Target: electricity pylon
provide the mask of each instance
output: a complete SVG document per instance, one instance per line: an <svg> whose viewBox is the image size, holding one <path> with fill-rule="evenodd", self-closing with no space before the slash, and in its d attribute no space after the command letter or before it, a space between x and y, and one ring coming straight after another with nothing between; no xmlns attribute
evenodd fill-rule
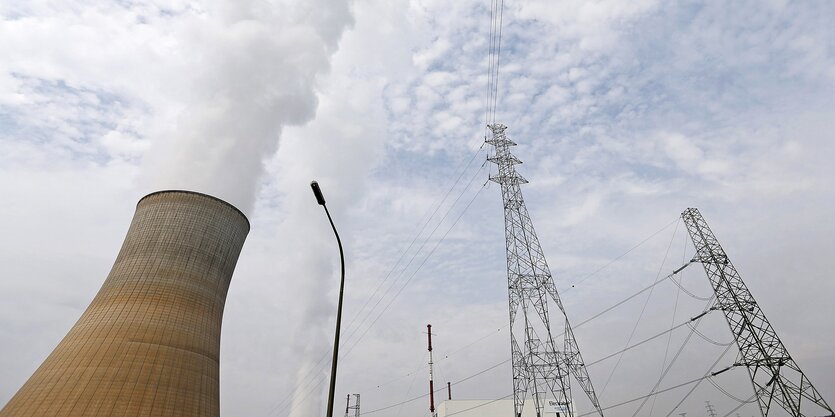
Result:
<svg viewBox="0 0 835 417"><path fill-rule="evenodd" d="M711 405L709 401L706 401L706 407L709 417L717 417L716 411L712 404Z"/></svg>
<svg viewBox="0 0 835 417"><path fill-rule="evenodd" d="M360 394L353 394L355 398L355 402L353 406L351 404L351 394L348 394L347 397L346 409L345 413L345 417L360 417ZM350 413L353 409L354 413Z"/></svg>
<svg viewBox="0 0 835 417"><path fill-rule="evenodd" d="M522 196L520 185L528 182L515 171L515 165L521 163L509 150L515 143L505 136L506 125L490 124L492 136L486 142L494 146L495 154L487 159L498 165L498 173L489 179L501 185L504 209L509 301L512 364L515 416L520 417L529 393L532 397L537 416L543 416L546 402L555 400L560 416L574 417L569 375L573 375L588 396L598 413L603 415L572 330ZM556 305L565 320L563 345L561 350L555 341L548 305Z"/></svg>
<svg viewBox="0 0 835 417"><path fill-rule="evenodd" d="M762 416L767 417L774 402L794 417L811 416L802 404L813 403L833 415L833 410L825 401L788 352L743 281L699 211L694 208L689 208L681 214L696 249L696 260L702 263L716 296L718 308L722 310L740 351L737 364L747 368Z"/></svg>

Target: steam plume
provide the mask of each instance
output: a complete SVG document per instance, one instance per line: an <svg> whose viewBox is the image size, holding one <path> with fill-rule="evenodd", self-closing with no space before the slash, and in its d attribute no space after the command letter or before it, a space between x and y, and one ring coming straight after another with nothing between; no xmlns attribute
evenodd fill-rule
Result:
<svg viewBox="0 0 835 417"><path fill-rule="evenodd" d="M186 87L182 97L183 106L174 127L167 128L147 159L146 176L153 189L180 188L204 192L223 198L248 213L252 208L259 178L263 171L263 160L276 152L283 126L304 124L315 117L317 100L315 88L317 77L329 70L331 58L345 29L353 23L349 0L257 1L208 0L189 11L178 38L185 39L189 49L177 48L187 56L171 59L184 59L189 73L180 74Z"/></svg>

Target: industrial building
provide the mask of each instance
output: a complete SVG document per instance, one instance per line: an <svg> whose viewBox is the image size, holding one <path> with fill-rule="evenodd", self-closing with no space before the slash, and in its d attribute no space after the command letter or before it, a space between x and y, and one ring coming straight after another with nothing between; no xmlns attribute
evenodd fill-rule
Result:
<svg viewBox="0 0 835 417"><path fill-rule="evenodd" d="M72 417L196 416L219 417L219 363L221 324L227 290L249 227L248 219L235 207L215 197L188 191L163 191L148 195L140 200L123 245L109 274L98 293L77 322L49 356L0 412L1 417L34 417L51 416Z"/></svg>

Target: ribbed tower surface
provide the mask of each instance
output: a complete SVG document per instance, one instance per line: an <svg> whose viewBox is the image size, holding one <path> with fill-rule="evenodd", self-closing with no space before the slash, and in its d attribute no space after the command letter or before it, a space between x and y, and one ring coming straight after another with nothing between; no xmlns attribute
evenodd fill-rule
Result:
<svg viewBox="0 0 835 417"><path fill-rule="evenodd" d="M219 355L222 317L227 292L234 269L249 228L247 218L232 205L210 196L187 191L164 191L151 194L140 200L125 240L110 273L96 296L78 321L51 354L0 412L0 417L19 417L79 416L89 417L190 416L219 417Z"/></svg>

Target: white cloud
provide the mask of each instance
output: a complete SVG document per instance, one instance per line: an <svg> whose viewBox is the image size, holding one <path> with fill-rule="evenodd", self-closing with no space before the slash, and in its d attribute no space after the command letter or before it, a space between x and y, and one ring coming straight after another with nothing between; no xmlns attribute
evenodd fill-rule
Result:
<svg viewBox="0 0 835 417"><path fill-rule="evenodd" d="M489 172L476 150L483 135L489 3L472 1L358 1L353 3L270 1L266 2L53 3L38 1L0 5L0 139L0 228L4 232L2 260L12 278L0 280L0 359L8 377L0 380L0 402L10 397L52 348L95 293L109 267L137 199L149 189L139 170L159 166L149 156L168 150L199 165L228 167L230 158L250 178L236 198L244 206L246 190L258 190L251 218L253 227L230 290L223 341L223 415L264 415L298 388L297 378L330 349L337 256L327 223L310 195L308 181L319 179L346 245L349 263L346 323L353 319L471 157L476 156L439 212L443 214L471 179L470 186L443 222L434 217L383 288L392 287L376 311L388 304L397 289L406 288L341 364L338 395L361 392L365 411L386 406L423 391L423 354L425 322L437 326L439 352L457 349L505 324L506 289L500 194L493 183L476 195ZM833 188L832 7L823 3L703 1L689 6L660 2L530 2L506 4L497 119L509 125L522 175L532 181L523 191L559 289L575 324L650 282L658 270L674 226L582 283L582 279L670 221L686 206L700 207L790 350L827 398L833 397L835 363L825 349L833 343L831 261ZM577 330L587 362L621 349L641 308L641 298ZM663 343L626 355L603 399L606 405L647 393L661 368L642 359L664 355ZM507 358L507 332L498 333L440 362L443 379L458 380ZM506 365L452 389L458 398L499 397L510 391ZM636 338L669 327L675 294L670 286L657 288ZM296 403L295 415L315 415L324 402L321 386ZM685 253L681 225L663 270L679 265ZM698 266L688 271L684 282L701 295L710 291ZM471 206L420 270L416 268L474 195ZM687 350L687 362L706 368L714 351ZM600 390L614 363L605 362L589 369ZM696 412L715 391L700 387L685 411ZM751 384L732 376L723 387L745 396ZM718 315L704 326L719 340L728 336ZM659 397L655 412L665 412L679 399L675 393ZM422 414L426 406L420 401L403 406L402 415ZM692 299L679 305L680 320L700 307ZM438 229L407 269L404 265L438 223ZM694 377L682 367L668 383ZM727 411L734 405L722 397L714 403ZM269 415L288 415L289 405Z"/></svg>

